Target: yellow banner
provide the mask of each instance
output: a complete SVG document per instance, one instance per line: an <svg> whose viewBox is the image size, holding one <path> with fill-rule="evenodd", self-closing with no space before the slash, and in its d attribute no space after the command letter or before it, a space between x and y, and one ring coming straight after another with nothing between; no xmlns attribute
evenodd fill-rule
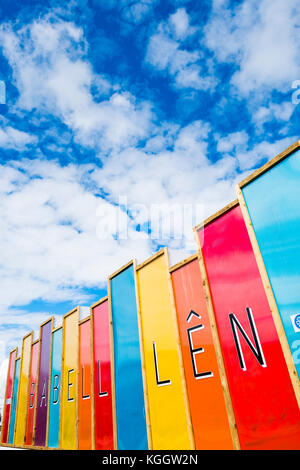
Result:
<svg viewBox="0 0 300 470"><path fill-rule="evenodd" d="M27 401L28 397L28 388L30 367L31 351L33 334L32 332L23 338L22 349L22 354L20 374L19 385L16 419L15 433L14 446L23 446L24 444L26 429Z"/></svg>
<svg viewBox="0 0 300 470"><path fill-rule="evenodd" d="M79 340L79 329L78 325L79 319L79 307L64 316L63 323L63 348L62 371L62 385L60 431L60 447L63 449L69 449L73 450L78 448L77 425L78 391L78 362Z"/></svg>
<svg viewBox="0 0 300 470"><path fill-rule="evenodd" d="M146 376L149 404L150 423L153 446L154 450L163 449L167 450L178 449L194 449L194 441L192 431L180 348L178 331L170 281L167 250L165 249L137 267L138 292L142 329Z"/></svg>

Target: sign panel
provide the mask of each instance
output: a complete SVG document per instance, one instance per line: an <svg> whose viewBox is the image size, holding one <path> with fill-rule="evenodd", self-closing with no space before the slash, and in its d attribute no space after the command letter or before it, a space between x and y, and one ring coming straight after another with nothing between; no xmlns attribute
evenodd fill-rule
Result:
<svg viewBox="0 0 300 470"><path fill-rule="evenodd" d="M166 250L159 252L137 268L138 289L145 359L145 366L148 394L152 441L154 450L165 449L188 450L194 448L194 444L188 406L182 360L179 344L179 339L173 302L171 295L171 285L169 275L169 270Z"/></svg>
<svg viewBox="0 0 300 470"><path fill-rule="evenodd" d="M77 449L78 445L77 430L77 416L78 396L77 398L78 384L79 336L78 326L79 316L79 307L64 316L63 323L63 348L62 371L62 379L61 412L60 424L61 426L60 435L61 443L60 447L63 449L68 449L72 450Z"/></svg>
<svg viewBox="0 0 300 470"><path fill-rule="evenodd" d="M33 332L25 336L23 340L22 347L22 352L20 374L19 387L17 407L16 415L15 434L14 444L17 446L24 446L26 427L26 418L27 410L28 390L31 352Z"/></svg>
<svg viewBox="0 0 300 470"><path fill-rule="evenodd" d="M92 437L91 406L91 395L92 391L91 384L91 325L90 318L81 322L79 326L79 378L78 401L78 449L92 449Z"/></svg>
<svg viewBox="0 0 300 470"><path fill-rule="evenodd" d="M29 380L28 402L27 405L27 419L26 428L25 445L29 446L33 445L34 421L36 406L36 393L38 361L39 353L39 340L38 340L32 344L31 355L30 373Z"/></svg>
<svg viewBox="0 0 300 470"><path fill-rule="evenodd" d="M117 440L117 448L121 450L143 450L148 449L147 424L146 419L140 339L140 334L136 299L134 263L132 262L110 278L109 283L113 336L114 366L115 397Z"/></svg>
<svg viewBox="0 0 300 470"><path fill-rule="evenodd" d="M1 442L4 444L8 442L8 436L9 422L11 407L13 388L13 384L15 368L15 364L17 353L17 348L10 352L8 369L6 385L5 399L3 409L3 422L1 436Z"/></svg>
<svg viewBox="0 0 300 470"><path fill-rule="evenodd" d="M235 416L242 449L300 449L300 415L293 387L290 378L255 257L240 207L236 201L198 230L198 234L204 241L202 251L212 298Z"/></svg>
<svg viewBox="0 0 300 470"><path fill-rule="evenodd" d="M285 333L297 372L300 378L300 330L299 326L300 300L299 279L300 275L300 207L299 203L300 193L300 149L282 160L250 181L246 184L241 183L242 194L246 204L252 225L274 295Z"/></svg>
<svg viewBox="0 0 300 470"><path fill-rule="evenodd" d="M41 325L40 330L40 354L39 363L38 384L37 401L35 431L35 446L39 446L44 447L46 444L47 422L48 406L48 398L49 382L50 364L51 344L53 321L53 317Z"/></svg>
<svg viewBox="0 0 300 470"><path fill-rule="evenodd" d="M112 400L111 367L111 345L110 338L109 315L108 299L106 298L92 306L92 313L93 335L92 339L93 349L93 368L94 390L94 445L96 450L110 450L114 449L113 421Z"/></svg>
<svg viewBox="0 0 300 470"><path fill-rule="evenodd" d="M59 327L52 332L52 341L51 364L50 382L49 403L49 408L48 441L48 448L59 448L59 429L60 413L61 379L62 346L62 327Z"/></svg>
<svg viewBox="0 0 300 470"><path fill-rule="evenodd" d="M15 444L14 443L14 438L15 428L16 416L17 402L18 398L19 384L20 372L21 358L17 358L15 362L15 368L13 384L13 392L12 396L11 409L9 422L9 426L8 443L11 445Z"/></svg>
<svg viewBox="0 0 300 470"><path fill-rule="evenodd" d="M174 293L185 374L196 449L234 449L225 400L214 343L201 276L198 258L194 256L191 260L183 264L179 264L177 268L171 268L171 275ZM229 412L232 412L231 406Z"/></svg>

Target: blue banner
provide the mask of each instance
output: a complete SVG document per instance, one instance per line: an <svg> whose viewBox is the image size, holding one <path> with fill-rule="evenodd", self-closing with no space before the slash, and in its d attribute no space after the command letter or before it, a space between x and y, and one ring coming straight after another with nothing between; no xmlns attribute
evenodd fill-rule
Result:
<svg viewBox="0 0 300 470"><path fill-rule="evenodd" d="M300 246L300 149L275 165L243 187L242 191L262 256L278 308L286 335L297 371L300 377Z"/></svg>
<svg viewBox="0 0 300 470"><path fill-rule="evenodd" d="M147 428L146 424L142 369L141 361L137 307L135 289L134 268L133 264L110 279L111 303L113 325L114 347L115 388L116 406L117 434L117 445L119 450L148 450Z"/></svg>
<svg viewBox="0 0 300 470"><path fill-rule="evenodd" d="M15 424L16 412L18 393L19 380L20 372L20 366L21 360L22 359L18 358L15 363L15 371L13 387L12 403L11 407L11 411L9 427L9 432L8 441L9 445L14 443L14 436Z"/></svg>
<svg viewBox="0 0 300 470"><path fill-rule="evenodd" d="M49 408L49 415L48 438L48 447L53 448L59 448L59 427L60 405L61 374L62 346L62 328L59 328L52 333L52 347L51 366L50 385Z"/></svg>

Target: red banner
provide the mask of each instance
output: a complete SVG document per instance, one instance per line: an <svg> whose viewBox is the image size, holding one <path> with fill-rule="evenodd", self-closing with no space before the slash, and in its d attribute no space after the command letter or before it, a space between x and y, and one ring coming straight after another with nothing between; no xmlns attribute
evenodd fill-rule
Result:
<svg viewBox="0 0 300 470"><path fill-rule="evenodd" d="M7 376L6 389L4 407L4 415L2 428L1 441L3 443L8 443L8 428L10 413L12 397L13 389L13 384L15 367L15 363L17 355L17 349L14 349L10 354L9 359L8 372Z"/></svg>
<svg viewBox="0 0 300 470"><path fill-rule="evenodd" d="M35 409L36 405L36 401L37 375L38 364L39 348L39 341L32 344L31 357L30 371L29 384L28 403L27 408L27 418L26 429L25 444L31 446L29 445L33 445L34 420Z"/></svg>
<svg viewBox="0 0 300 470"><path fill-rule="evenodd" d="M92 448L92 436L91 413L91 390L92 392L91 383L91 338L90 319L89 319L82 322L79 326L79 382L78 405L78 449L83 450Z"/></svg>
<svg viewBox="0 0 300 470"><path fill-rule="evenodd" d="M113 449L113 425L112 404L111 381L111 353L109 319L108 300L106 299L92 307L93 333L94 382L94 420L95 442L95 449L100 450L109 450Z"/></svg>
<svg viewBox="0 0 300 470"><path fill-rule="evenodd" d="M300 449L300 413L271 313L247 230L238 204L234 204L198 230L199 238L204 240L202 251L206 268L226 370L241 445L242 449Z"/></svg>

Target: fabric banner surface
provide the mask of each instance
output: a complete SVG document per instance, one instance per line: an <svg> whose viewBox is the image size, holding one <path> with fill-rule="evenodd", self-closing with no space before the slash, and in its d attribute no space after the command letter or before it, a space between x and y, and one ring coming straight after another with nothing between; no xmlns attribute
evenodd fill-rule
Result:
<svg viewBox="0 0 300 470"><path fill-rule="evenodd" d="M190 419L183 371L181 361L178 332L175 313L171 298L171 284L166 251L164 250L137 267L139 301L142 324L143 342L149 406L152 441L154 450L169 449L193 449L194 443Z"/></svg>
<svg viewBox="0 0 300 470"><path fill-rule="evenodd" d="M25 445L31 446L33 444L34 422L36 406L36 396L37 374L38 367L39 347L39 341L32 344L31 359L30 370L29 385L29 389L27 409L27 417L26 430Z"/></svg>
<svg viewBox="0 0 300 470"><path fill-rule="evenodd" d="M19 387L16 415L15 434L14 444L17 446L23 446L25 442L26 422L27 408L28 392L28 388L30 368L30 363L31 351L33 334L32 332L25 336L23 340L22 347L22 352L20 372Z"/></svg>
<svg viewBox="0 0 300 470"><path fill-rule="evenodd" d="M48 414L48 400L49 378L50 364L51 342L52 336L53 318L52 318L40 326L40 355L39 362L38 385L35 430L35 446L39 446L44 447L46 444L47 420Z"/></svg>
<svg viewBox="0 0 300 470"><path fill-rule="evenodd" d="M51 365L50 385L49 402L49 409L48 440L47 444L49 448L59 448L59 426L60 418L61 374L62 350L62 327L59 327L52 332L52 342Z"/></svg>
<svg viewBox="0 0 300 470"><path fill-rule="evenodd" d="M9 428L8 443L11 445L15 444L14 443L15 426L16 416L17 403L19 386L20 368L21 362L21 358L17 358L15 364L15 370L13 384L13 392L12 397L11 410L9 422Z"/></svg>
<svg viewBox="0 0 300 470"><path fill-rule="evenodd" d="M8 442L8 436L9 422L11 407L12 398L13 390L13 384L15 368L15 364L17 353L17 348L10 352L9 359L8 372L7 376L6 389L4 405L3 423L1 433L1 441L3 444Z"/></svg>
<svg viewBox="0 0 300 470"><path fill-rule="evenodd" d="M202 252L213 303L235 417L242 449L300 449L300 415L294 391L277 333L256 260L240 207L236 202L197 231L204 241Z"/></svg>
<svg viewBox="0 0 300 470"><path fill-rule="evenodd" d="M79 326L79 376L78 399L78 449L83 450L92 448L92 440L91 395L92 391L91 386L91 324L90 319L83 321Z"/></svg>
<svg viewBox="0 0 300 470"><path fill-rule="evenodd" d="M114 365L115 377L114 375L115 387L116 415L117 439L117 448L121 450L143 450L148 449L147 427L145 413L145 400L144 395L138 316L136 299L135 284L134 264L130 263L127 267L109 279L113 335Z"/></svg>
<svg viewBox="0 0 300 470"><path fill-rule="evenodd" d="M264 263L273 292L284 329L298 375L300 378L300 291L299 287L300 265L300 150L297 151L270 168L241 188L256 238Z"/></svg>
<svg viewBox="0 0 300 470"><path fill-rule="evenodd" d="M63 350L62 373L61 417L60 424L61 427L60 434L61 443L60 448L68 450L75 450L78 446L77 418L78 398L77 394L78 390L78 371L79 349L79 333L78 329L79 315L79 309L77 308L64 316L63 325Z"/></svg>
<svg viewBox="0 0 300 470"><path fill-rule="evenodd" d="M226 406L211 328L208 314L198 258L196 257L171 272L183 358L195 443L196 449L234 449Z"/></svg>
<svg viewBox="0 0 300 470"><path fill-rule="evenodd" d="M112 450L114 447L113 424L112 398L111 381L111 347L110 338L108 298L92 306L93 340L93 353L94 393L94 441L96 450Z"/></svg>

